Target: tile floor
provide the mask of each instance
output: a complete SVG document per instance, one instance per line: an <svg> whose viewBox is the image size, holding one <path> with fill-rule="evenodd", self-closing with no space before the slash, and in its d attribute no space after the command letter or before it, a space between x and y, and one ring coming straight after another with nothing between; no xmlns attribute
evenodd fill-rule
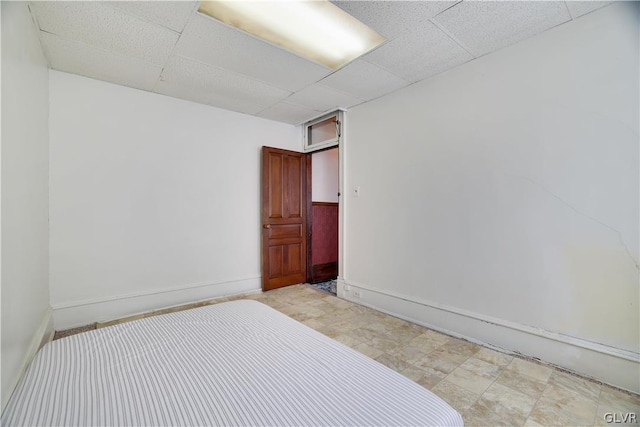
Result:
<svg viewBox="0 0 640 427"><path fill-rule="evenodd" d="M467 426L556 426L563 425L578 426L607 425L605 414L617 414L618 426L624 414L633 413L640 422L640 397L543 365L488 349L456 338L450 337L414 324L338 298L328 293L317 290L308 285L297 285L268 292L251 294L157 311L148 315L153 315L242 298L258 300L324 334L384 364L436 393L461 413ZM97 325L99 327L131 320L141 316Z"/></svg>

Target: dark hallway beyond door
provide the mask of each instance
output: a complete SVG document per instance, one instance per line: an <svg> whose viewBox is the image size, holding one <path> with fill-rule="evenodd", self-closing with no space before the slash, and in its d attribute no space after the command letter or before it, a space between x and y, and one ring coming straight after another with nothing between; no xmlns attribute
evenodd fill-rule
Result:
<svg viewBox="0 0 640 427"><path fill-rule="evenodd" d="M312 153L312 184L311 193L312 197L311 210L311 283L321 282L336 279L338 274L338 226L339 198L338 193L339 187L338 148Z"/></svg>

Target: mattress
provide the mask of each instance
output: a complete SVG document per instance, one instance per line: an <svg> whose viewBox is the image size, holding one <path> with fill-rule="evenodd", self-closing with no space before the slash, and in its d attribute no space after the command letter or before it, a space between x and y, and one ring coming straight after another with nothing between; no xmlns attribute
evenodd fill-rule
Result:
<svg viewBox="0 0 640 427"><path fill-rule="evenodd" d="M2 426L125 426L211 426L215 425L288 426L318 425L327 426L395 426L426 425L451 426L463 424L461 416L444 401L426 389L379 363L256 301L239 300L140 320L100 329L50 342L39 351L23 377L2 415Z"/></svg>

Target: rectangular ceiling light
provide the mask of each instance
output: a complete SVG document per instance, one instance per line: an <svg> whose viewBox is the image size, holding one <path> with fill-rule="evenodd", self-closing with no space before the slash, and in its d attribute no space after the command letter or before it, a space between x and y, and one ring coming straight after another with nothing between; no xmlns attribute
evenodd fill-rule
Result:
<svg viewBox="0 0 640 427"><path fill-rule="evenodd" d="M251 34L303 57L314 61L333 69L337 69L383 43L385 38L335 5L325 0L285 0L263 1L233 0L229 1L202 1L197 11Z"/></svg>

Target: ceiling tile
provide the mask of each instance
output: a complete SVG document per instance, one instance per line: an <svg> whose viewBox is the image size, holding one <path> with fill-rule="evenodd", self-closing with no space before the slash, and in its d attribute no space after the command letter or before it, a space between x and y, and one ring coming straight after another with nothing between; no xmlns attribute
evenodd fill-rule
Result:
<svg viewBox="0 0 640 427"><path fill-rule="evenodd" d="M271 106L257 114L260 117L283 122L295 125L305 122L320 115L323 112L315 110L299 105L294 104L287 102L280 102Z"/></svg>
<svg viewBox="0 0 640 427"><path fill-rule="evenodd" d="M199 1L108 1L108 5L134 15L146 21L166 27L177 32L182 32L190 16L196 11Z"/></svg>
<svg viewBox="0 0 640 427"><path fill-rule="evenodd" d="M613 3L613 1L574 1L570 0L565 2L573 19L581 16L608 5Z"/></svg>
<svg viewBox="0 0 640 427"><path fill-rule="evenodd" d="M142 59L155 64L162 65L170 55L178 39L179 34L173 31L142 20L100 2L32 2L30 5L41 30L72 40L134 58Z"/></svg>
<svg viewBox="0 0 640 427"><path fill-rule="evenodd" d="M415 28L405 32L397 38L363 57L365 61L378 65L411 82L415 82L429 77L473 59L472 55L465 50L431 22L427 21Z"/></svg>
<svg viewBox="0 0 640 427"><path fill-rule="evenodd" d="M389 72L362 60L356 60L333 74L319 82L323 85L365 100L370 100L391 92L411 83L400 78Z"/></svg>
<svg viewBox="0 0 640 427"><path fill-rule="evenodd" d="M172 57L166 65L154 91L160 93L232 110L253 114L289 96L291 92L239 75L235 73L182 57Z"/></svg>
<svg viewBox="0 0 640 427"><path fill-rule="evenodd" d="M483 1L463 1L440 14L432 19L436 24L443 28L470 51L476 57L507 46L542 32L571 19L564 2L544 1L507 1L503 2Z"/></svg>
<svg viewBox="0 0 640 427"><path fill-rule="evenodd" d="M293 91L300 89L321 79L329 74L331 70L262 41L210 18L196 13L189 22L184 30L175 50L176 54L219 67L228 69L273 85Z"/></svg>
<svg viewBox="0 0 640 427"><path fill-rule="evenodd" d="M77 42L64 39L49 33L40 32L40 39L49 59L51 67L56 70L80 75L121 85L151 91L160 75L163 67L134 58L127 57L110 52L94 48Z"/></svg>
<svg viewBox="0 0 640 427"><path fill-rule="evenodd" d="M290 96L287 101L308 107L318 111L326 111L339 108L347 108L365 102L363 100L319 84L314 84L299 91Z"/></svg>
<svg viewBox="0 0 640 427"><path fill-rule="evenodd" d="M391 38L408 28L414 27L415 25L436 15L460 0L454 1L334 1L333 3L387 38Z"/></svg>
<svg viewBox="0 0 640 427"><path fill-rule="evenodd" d="M337 107L347 108L381 96L485 54L522 40L611 3L607 1L505 1L339 1L333 2L390 39L385 44L336 72L207 17L197 14L198 1L188 0L183 2L104 1L90 2L55 1L29 3L33 15L41 30L42 46L52 68L89 77L280 121L297 124Z"/></svg>

